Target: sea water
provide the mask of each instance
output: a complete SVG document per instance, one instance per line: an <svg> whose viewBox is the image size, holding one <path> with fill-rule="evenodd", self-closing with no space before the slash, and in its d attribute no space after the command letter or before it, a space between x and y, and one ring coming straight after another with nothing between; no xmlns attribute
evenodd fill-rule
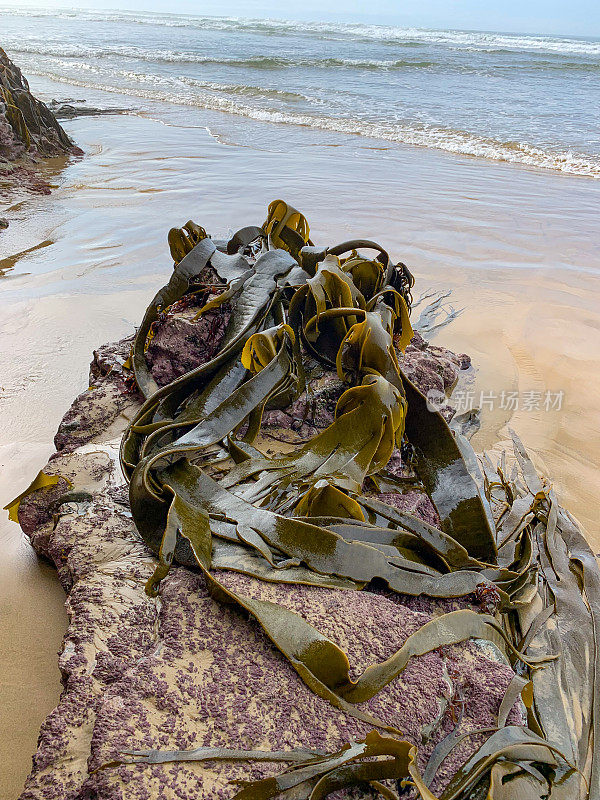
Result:
<svg viewBox="0 0 600 800"><path fill-rule="evenodd" d="M0 43L26 73L80 87L116 92L115 104L127 102L139 110L148 101L163 101L178 109L179 119L185 119L187 105L275 123L308 127L533 166L600 178L600 39L492 32L446 31L358 24L314 23L133 12L0 10Z"/></svg>

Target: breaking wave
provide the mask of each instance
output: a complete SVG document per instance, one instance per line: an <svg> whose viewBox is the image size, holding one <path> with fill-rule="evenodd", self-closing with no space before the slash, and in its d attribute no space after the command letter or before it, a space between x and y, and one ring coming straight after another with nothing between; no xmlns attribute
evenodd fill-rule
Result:
<svg viewBox="0 0 600 800"><path fill-rule="evenodd" d="M113 85L66 77L50 72L31 70L36 74L62 83L129 96L228 113L264 122L302 126L321 130L361 136L396 143L436 149L452 153L554 170L569 174L600 178L600 159L564 150L549 151L523 143L510 141L505 142L463 131L437 126L406 125L382 121L374 122L365 120L252 107L233 98L222 95L232 88L222 84L198 86L194 94L137 87L118 87Z"/></svg>

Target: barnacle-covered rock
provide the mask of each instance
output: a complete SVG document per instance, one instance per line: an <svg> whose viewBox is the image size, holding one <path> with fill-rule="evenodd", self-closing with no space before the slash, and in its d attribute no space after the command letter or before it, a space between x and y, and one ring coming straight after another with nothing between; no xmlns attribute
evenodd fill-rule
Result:
<svg viewBox="0 0 600 800"><path fill-rule="evenodd" d="M43 472L67 477L72 486L61 485L51 496L41 489L22 500L18 515L37 552L54 562L67 595L70 622L59 659L65 689L59 703L43 724L31 774L20 800L74 800L90 796L100 800L145 800L150 797L228 799L237 791L232 781L258 779L278 772L276 765L227 762L187 763L147 766L132 764L109 765L131 750L179 750L205 746L275 750L309 747L330 752L367 733L370 726L338 710L312 692L261 630L232 607L225 608L211 597L201 575L176 566L164 580L160 598L150 598L142 590L156 563L134 528L116 459L116 442L97 441L53 458ZM408 740L419 746L421 769L437 743L459 723L461 733L492 725L513 672L496 652L480 652L475 644L465 643L413 659L402 675L363 707L402 730ZM382 661L431 618L431 611L412 610L409 599L389 593L356 592L267 583L226 571L217 575L226 586L257 598L277 602L298 613L347 650L356 675L374 661ZM440 789L481 742L480 736L467 738L445 763L433 789ZM513 724L522 723L521 709L516 704L509 717Z"/></svg>

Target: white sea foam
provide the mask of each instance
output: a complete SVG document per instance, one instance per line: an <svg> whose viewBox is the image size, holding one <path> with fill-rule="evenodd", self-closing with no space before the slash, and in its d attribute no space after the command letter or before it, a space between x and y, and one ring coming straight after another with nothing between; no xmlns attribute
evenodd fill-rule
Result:
<svg viewBox="0 0 600 800"><path fill-rule="evenodd" d="M171 85L169 92L132 86L122 87L109 84L86 81L41 70L31 70L35 74L67 84L135 97L222 112L270 123L297 125L321 130L361 136L400 144L437 149L460 155L472 156L559 171L568 174L600 178L600 158L583 155L566 150L546 150L519 142L504 142L460 130L431 126L406 125L382 121L374 122L363 120L253 107L221 94L227 91L227 85L213 84L214 92L203 90L198 87L194 94L174 92Z"/></svg>
<svg viewBox="0 0 600 800"><path fill-rule="evenodd" d="M268 122L297 125L557 170L567 173L600 177L600 142L595 109L595 82L600 66L600 40L456 31L437 31L355 24L349 25L126 12L66 11L19 9L6 21L3 44L27 74L44 74L64 82L160 101L215 110ZM27 23L15 15L28 15Z"/></svg>
<svg viewBox="0 0 600 800"><path fill-rule="evenodd" d="M193 51L120 46L105 47L101 49L74 44L47 43L31 44L16 39L4 41L5 48L10 50L15 54L35 55L77 59L94 59L114 56L119 58L139 60L151 63L195 64L218 65L246 68L265 69L293 69L299 67L365 69L370 70L418 69L427 68L437 65L435 61L419 59L367 59L327 57L321 58L314 58L298 56L264 56L230 57L207 56ZM448 65L438 64L446 70Z"/></svg>

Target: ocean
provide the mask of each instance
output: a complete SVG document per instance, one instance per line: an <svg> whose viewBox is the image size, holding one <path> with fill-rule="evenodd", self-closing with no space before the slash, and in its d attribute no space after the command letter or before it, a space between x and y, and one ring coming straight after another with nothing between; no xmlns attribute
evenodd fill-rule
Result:
<svg viewBox="0 0 600 800"><path fill-rule="evenodd" d="M387 145L404 144L600 179L600 39L491 32L448 31L356 24L333 24L131 12L60 11L0 8L0 43L25 73L75 87L113 93L116 105L142 111L168 103L172 120L183 122L190 106L262 121L360 136Z"/></svg>

